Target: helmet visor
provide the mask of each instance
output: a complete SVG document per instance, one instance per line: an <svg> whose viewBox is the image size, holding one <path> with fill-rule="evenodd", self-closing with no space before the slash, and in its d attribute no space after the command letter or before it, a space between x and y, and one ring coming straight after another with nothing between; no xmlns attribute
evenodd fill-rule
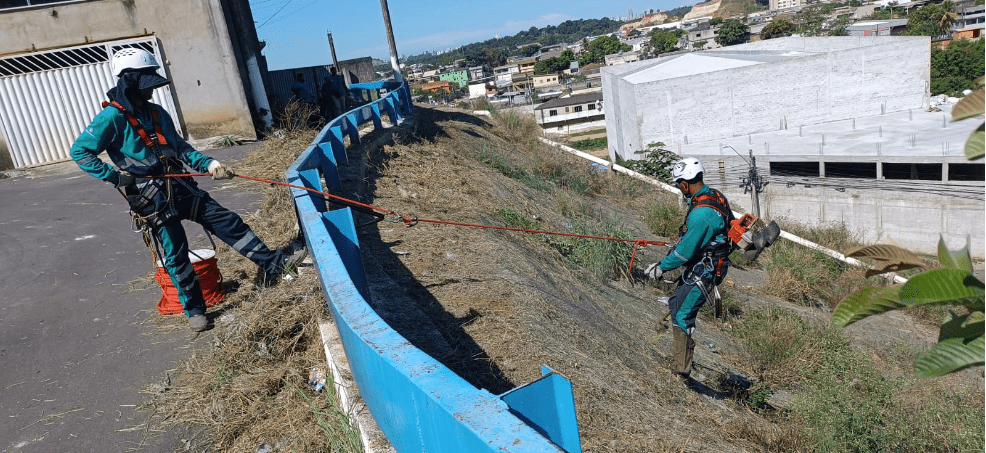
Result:
<svg viewBox="0 0 986 453"><path fill-rule="evenodd" d="M155 89L166 85L170 83L169 79L159 76L155 70L151 68L139 70L139 78L137 88L141 90L148 89Z"/></svg>

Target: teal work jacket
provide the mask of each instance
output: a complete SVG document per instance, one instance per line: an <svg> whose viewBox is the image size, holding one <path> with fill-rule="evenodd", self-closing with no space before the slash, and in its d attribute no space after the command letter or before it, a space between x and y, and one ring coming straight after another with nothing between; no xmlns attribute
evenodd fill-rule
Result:
<svg viewBox="0 0 986 453"><path fill-rule="evenodd" d="M121 170L127 171L137 176L154 176L164 174L166 167L146 145L137 132L129 123L123 113L113 107L107 107L102 110L76 140L71 149L70 154L73 159L86 173L100 180L116 184L119 176L117 170L96 156L105 151L112 162ZM177 133L172 119L164 109L154 104L148 104L148 107L156 109L159 115L162 134L168 143L167 148L178 159L196 171L205 173L213 159L198 152ZM134 115L148 133L154 133L154 127L150 110L146 108Z"/></svg>
<svg viewBox="0 0 986 453"><path fill-rule="evenodd" d="M686 220L686 231L670 254L665 257L659 264L660 269L666 272L699 259L703 248L715 239L723 239L726 228L726 221L721 214L712 207L700 206L690 210ZM698 196L712 192L707 184L689 199L689 207Z"/></svg>

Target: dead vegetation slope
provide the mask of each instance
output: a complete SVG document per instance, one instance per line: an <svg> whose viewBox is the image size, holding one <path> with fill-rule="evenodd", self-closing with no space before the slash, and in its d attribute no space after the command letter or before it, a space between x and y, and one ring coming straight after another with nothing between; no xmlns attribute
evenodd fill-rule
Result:
<svg viewBox="0 0 986 453"><path fill-rule="evenodd" d="M540 365L547 365L572 379L584 452L667 452L690 451L745 452L826 450L807 441L806 433L843 429L836 425L758 414L750 409L752 370L760 361L735 335L743 316L721 323L702 311L695 336L697 368L710 377L699 390L689 389L669 372L671 336L660 322L667 310L656 301L662 289L640 281L639 269L664 256L666 248L652 246L637 251L634 278L627 278L624 265L599 267L599 255L617 254L628 261L630 246L601 241L427 223L409 227L357 212L356 222L374 308L399 333L473 384L497 394L540 377ZM417 107L414 122L403 126L396 142L376 150L352 146L348 164L340 167L344 196L419 218L611 237L654 239L646 213L654 206L677 206L670 194L613 173L596 171L585 161L537 142L534 122L508 112L480 118L463 111ZM328 314L314 275L268 290L250 284L256 267L221 245L219 262L231 293L215 313L214 350L192 357L151 389L149 436L173 425L190 429L183 451L358 451L358 443L330 395L314 393L306 384L308 370L325 360L316 322ZM898 317L865 320L845 332L889 376L906 374L907 354L936 340L935 330ZM955 380L907 384L882 411L886 413L928 414L929 443L893 451L968 451L938 440L949 434L949 423L927 407L941 406L941 386ZM758 269L734 267L722 289L733 311L743 315L779 305L819 326L829 325L828 314L816 308L787 304L755 291L763 279ZM246 219L270 245L283 245L294 236L293 208L284 188L264 187L265 201L260 210ZM269 139L237 169L249 176L277 179L311 139L311 134ZM813 351L804 351L773 371L815 367ZM165 329L185 331L183 319L157 318ZM982 404L981 380L961 406ZM829 406L834 412L853 410L850 403L836 402ZM964 436L980 446L980 431ZM780 382L791 377L757 373Z"/></svg>
<svg viewBox="0 0 986 453"><path fill-rule="evenodd" d="M770 447L784 437L782 430L727 398L712 398L686 389L667 369L671 338L658 323L667 311L656 302L656 288L615 279L573 264L563 253L568 245L542 235L420 223L410 228L389 222L364 229L361 239L372 281L390 279L399 284L377 289L373 303L384 316L400 332L475 385L496 394L539 378L542 363L572 379L584 451L755 451ZM587 162L537 143L528 122L510 115L486 120L459 112L418 108L417 130L368 158L369 169L362 181L351 180L360 186L359 198L385 208L427 219L505 226L507 218L540 230L571 232L575 223L595 222L601 232L624 231L635 237L654 239L644 222L644 208L651 202L675 203L666 195L621 176L594 172ZM665 250L652 247L637 252L637 267L662 257ZM712 367L718 356L698 350L698 361ZM698 342L708 337L708 324L699 327ZM415 316L408 315L407 303L414 303Z"/></svg>

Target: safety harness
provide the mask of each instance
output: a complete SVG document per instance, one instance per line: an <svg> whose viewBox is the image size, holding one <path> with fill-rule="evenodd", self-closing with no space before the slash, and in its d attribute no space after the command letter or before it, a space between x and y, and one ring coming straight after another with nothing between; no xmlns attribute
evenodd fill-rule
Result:
<svg viewBox="0 0 986 453"><path fill-rule="evenodd" d="M162 131L159 115L156 109L151 108L151 112L154 129L154 135L149 135L138 120L124 107L116 101L102 101L102 108L112 106L118 109L124 116L141 138L147 147L155 151L156 155L159 151L160 145L169 145Z"/></svg>
<svg viewBox="0 0 986 453"><path fill-rule="evenodd" d="M695 284L713 305L716 318L722 318L722 305L718 287L724 278L729 255L736 248L736 244L730 239L730 227L737 223L727 200L720 191L709 187L709 193L693 197L683 225L678 229L681 237L687 232L687 220L693 210L699 207L708 207L713 209L721 215L724 221L722 229L715 234L716 238L701 249L697 260L693 258L692 263L686 264L685 271L682 275L683 280Z"/></svg>
<svg viewBox="0 0 986 453"><path fill-rule="evenodd" d="M699 207L708 207L713 209L721 215L724 221L723 229L715 234L722 240L714 240L701 249L701 256L699 261L704 263L713 269L706 269L706 273L710 271L716 285L721 282L723 276L723 265L728 256L735 248L735 244L729 238L730 228L735 218L727 200L720 191L710 187L708 193L694 197L685 218L685 223L678 229L681 237L687 232L687 220L693 210Z"/></svg>
<svg viewBox="0 0 986 453"><path fill-rule="evenodd" d="M143 214L136 212L143 209L149 202L153 207L153 198L162 190L166 193L165 206L169 206L172 201L172 180L191 188L182 178L164 178L160 180L150 177L143 187L137 188L138 194L130 195L117 188L127 201L130 207L133 232L141 233L146 246L151 250L152 258L156 256L164 256L159 249L160 245L149 229L165 219L160 218L161 210L156 208L153 212ZM117 101L102 101L102 108L113 107L119 110L147 147L165 167L164 174L184 173L184 167L175 157L169 156L162 147L168 146L168 142L163 132L159 114L156 108L150 107L153 127L153 132L149 133L135 116ZM196 196L192 213L197 212L201 196ZM207 230L206 235L215 250L215 244ZM190 191L197 195L197 190Z"/></svg>

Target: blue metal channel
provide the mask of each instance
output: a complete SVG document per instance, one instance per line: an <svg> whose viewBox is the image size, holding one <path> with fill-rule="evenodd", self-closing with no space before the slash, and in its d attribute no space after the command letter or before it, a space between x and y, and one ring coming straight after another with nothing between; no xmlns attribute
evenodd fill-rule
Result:
<svg viewBox="0 0 986 453"><path fill-rule="evenodd" d="M292 194L321 285L337 327L360 394L380 428L398 452L581 452L571 384L566 378L544 367L542 379L497 396L473 386L433 358L415 347L386 324L367 303L369 296L357 235L350 208L329 210L323 198L293 187ZM412 112L407 84L393 82L374 82L351 86L359 99L380 98L372 103L352 110L327 124L286 173L288 183L322 190L320 175L332 191L340 189L337 166L347 163L343 134L350 134L351 143L359 143L358 126L372 121L375 127L381 128L381 115L387 114L394 125Z"/></svg>

